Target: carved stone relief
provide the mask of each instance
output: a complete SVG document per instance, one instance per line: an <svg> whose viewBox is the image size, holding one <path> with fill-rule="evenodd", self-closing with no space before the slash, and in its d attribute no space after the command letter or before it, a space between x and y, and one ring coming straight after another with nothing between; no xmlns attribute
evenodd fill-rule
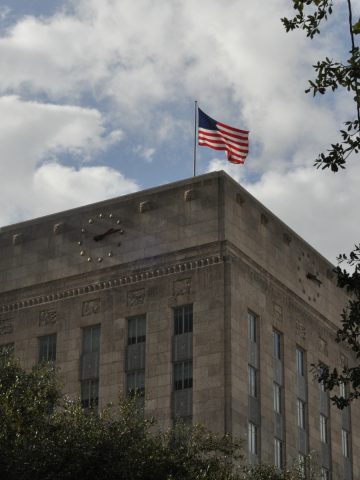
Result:
<svg viewBox="0 0 360 480"><path fill-rule="evenodd" d="M98 313L100 310L100 298L96 298L88 301L83 302L82 307L82 316L87 316L89 315Z"/></svg>
<svg viewBox="0 0 360 480"><path fill-rule="evenodd" d="M0 319L0 336L10 334L12 334L14 330L14 319L12 318L2 318L4 319Z"/></svg>
<svg viewBox="0 0 360 480"><path fill-rule="evenodd" d="M189 294L191 289L191 278L185 278L187 279L177 280L173 282L173 292L174 296L177 296Z"/></svg>
<svg viewBox="0 0 360 480"><path fill-rule="evenodd" d="M127 305L130 306L140 305L144 303L145 297L145 289L141 289L137 290L129 291L127 297Z"/></svg>
<svg viewBox="0 0 360 480"><path fill-rule="evenodd" d="M56 323L57 319L57 314L56 310L45 310L39 312L39 326L42 326Z"/></svg>
<svg viewBox="0 0 360 480"><path fill-rule="evenodd" d="M157 296L159 292L159 288L156 286L152 286L154 287L149 287L147 291L148 298L149 297L153 297Z"/></svg>
<svg viewBox="0 0 360 480"><path fill-rule="evenodd" d="M283 310L282 306L274 302L273 305L273 316L277 319L281 321L282 321L283 317Z"/></svg>
<svg viewBox="0 0 360 480"><path fill-rule="evenodd" d="M306 328L304 324L299 321L296 321L296 335L303 339L304 340L306 340Z"/></svg>

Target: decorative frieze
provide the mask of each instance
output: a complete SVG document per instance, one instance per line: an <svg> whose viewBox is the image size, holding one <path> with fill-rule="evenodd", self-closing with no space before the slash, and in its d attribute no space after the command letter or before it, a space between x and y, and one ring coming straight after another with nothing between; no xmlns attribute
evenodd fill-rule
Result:
<svg viewBox="0 0 360 480"><path fill-rule="evenodd" d="M306 329L305 325L301 322L300 321L296 321L296 335L301 338L301 339L306 340Z"/></svg>
<svg viewBox="0 0 360 480"><path fill-rule="evenodd" d="M281 321L283 320L283 310L282 306L274 302L273 305L273 316L277 319Z"/></svg>
<svg viewBox="0 0 360 480"><path fill-rule="evenodd" d="M56 310L44 310L39 312L39 326L43 326L53 324L55 324L57 320L57 314Z"/></svg>
<svg viewBox="0 0 360 480"><path fill-rule="evenodd" d="M123 276L72 288L55 292L45 295L22 299L12 303L4 304L0 306L0 313L4 313L16 311L24 309L42 304L46 304L82 295L86 295L92 292L111 289L138 283L146 280L195 270L212 266L222 262L222 257L219 255L210 255L212 256L202 257L195 259L187 260L183 262L144 270L125 274Z"/></svg>
<svg viewBox="0 0 360 480"><path fill-rule="evenodd" d="M140 305L144 303L145 297L145 289L141 289L137 290L129 291L127 297L127 305L130 306Z"/></svg>
<svg viewBox="0 0 360 480"><path fill-rule="evenodd" d="M185 279L177 280L173 282L173 295L176 296L185 295L190 293L191 287L191 278L187 278Z"/></svg>
<svg viewBox="0 0 360 480"><path fill-rule="evenodd" d="M159 293L160 289L156 286L152 286L147 289L147 296L150 297L156 297Z"/></svg>
<svg viewBox="0 0 360 480"><path fill-rule="evenodd" d="M4 319L0 319L0 336L11 334L13 333L14 329L14 319L12 318L2 318Z"/></svg>
<svg viewBox="0 0 360 480"><path fill-rule="evenodd" d="M96 298L82 303L82 316L88 316L94 314L96 314L100 312L100 298Z"/></svg>

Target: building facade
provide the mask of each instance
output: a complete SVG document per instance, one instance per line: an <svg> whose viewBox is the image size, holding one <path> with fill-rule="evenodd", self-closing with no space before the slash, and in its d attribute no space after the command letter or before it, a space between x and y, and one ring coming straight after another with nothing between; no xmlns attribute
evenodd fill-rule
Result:
<svg viewBox="0 0 360 480"><path fill-rule="evenodd" d="M349 351L334 341L342 309L348 300L344 292L337 287L332 265L225 173L215 172L145 191L6 227L0 228L0 345L12 345L25 366L44 360L55 361L63 377L66 393L75 398L80 396L85 408L96 403L101 407L123 395L136 391L142 395L146 413L153 415L166 427L178 417L202 423L216 432L228 432L245 439L250 462L274 463L280 468L286 463L315 451L323 479L360 479L360 462L355 453L360 449L360 402L340 412L330 404L329 396L313 378L309 367L320 362L331 367L353 362Z"/></svg>

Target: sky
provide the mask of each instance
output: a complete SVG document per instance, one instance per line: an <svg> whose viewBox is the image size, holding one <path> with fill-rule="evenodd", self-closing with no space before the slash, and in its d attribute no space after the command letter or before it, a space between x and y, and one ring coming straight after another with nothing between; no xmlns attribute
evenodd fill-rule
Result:
<svg viewBox="0 0 360 480"><path fill-rule="evenodd" d="M279 18L293 14L290 0L28 0L0 0L0 226L3 226L190 177L193 173L194 126L194 100L209 115L219 121L250 131L250 151L244 167L228 163L223 153L204 147L198 147L197 174L223 169L334 264L339 253L348 252L359 239L360 169L359 157L350 157L346 170L336 174L314 169L313 163L318 154L339 139L338 131L344 121L354 116L354 106L350 95L340 92L314 98L304 93L308 79L313 78L312 64L325 57L346 59L349 46L345 0L335 2L334 16L322 30L322 35L311 41L301 31L286 34Z"/></svg>

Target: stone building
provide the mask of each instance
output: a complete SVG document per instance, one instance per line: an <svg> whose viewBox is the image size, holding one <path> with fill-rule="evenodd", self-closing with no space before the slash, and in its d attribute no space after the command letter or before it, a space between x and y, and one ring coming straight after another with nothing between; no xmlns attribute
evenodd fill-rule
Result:
<svg viewBox="0 0 360 480"><path fill-rule="evenodd" d="M343 411L336 410L309 371L311 363L321 362L332 366L351 361L351 354L333 341L341 311L347 300L344 292L336 287L332 265L225 173L216 172L133 194L6 227L0 229L0 345L12 344L24 365L31 365L42 359L56 361L64 380L66 393L74 397L80 395L85 407L92 403L102 406L117 399L118 395L137 389L143 393L145 411L156 416L162 425L169 425L177 416L203 423L213 430L245 437L250 461L274 462L278 467L316 450L323 478L360 479L360 459L355 453L360 451L360 402Z"/></svg>

